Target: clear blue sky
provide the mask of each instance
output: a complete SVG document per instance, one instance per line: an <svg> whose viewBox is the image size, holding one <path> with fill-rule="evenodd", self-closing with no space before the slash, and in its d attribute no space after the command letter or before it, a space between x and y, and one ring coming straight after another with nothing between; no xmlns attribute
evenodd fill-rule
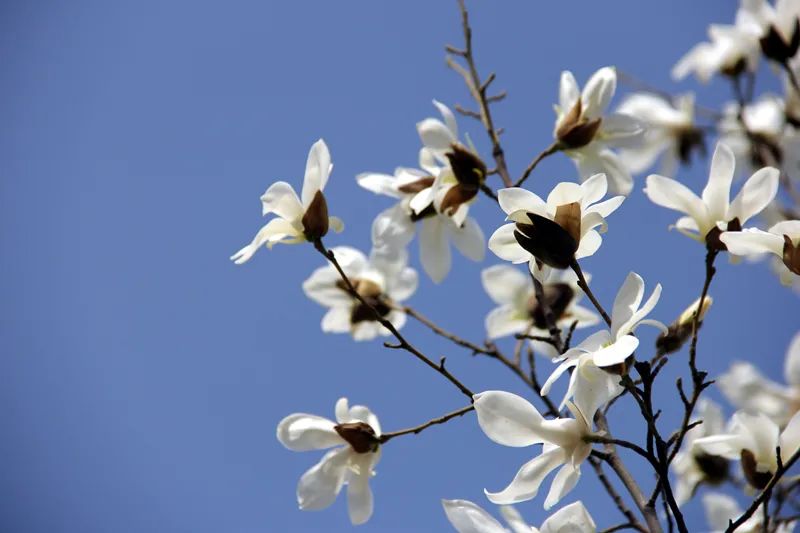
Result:
<svg viewBox="0 0 800 533"><path fill-rule="evenodd" d="M356 186L356 173L415 164L419 144L413 124L435 112L430 99L468 103L462 81L444 66L443 44L460 42L455 2L283 2L144 1L6 2L0 10L0 191L0 427L0 530L50 533L350 531L343 499L323 513L301 513L295 506L295 483L320 454L287 452L275 439L275 425L295 410L330 416L340 395L373 407L387 431L407 427L463 405L463 398L435 374L405 354L319 331L323 309L305 298L299 284L322 262L308 245L261 252L243 268L227 261L261 226L259 196L272 181L285 178L299 187L307 149L320 136L330 144L335 168L326 193L332 213L343 216L348 230L328 243L368 247L370 220L389 203ZM497 87L509 89L509 99L496 108L510 165L515 175L550 139L560 70L572 69L581 83L597 68L611 64L673 91L697 87L693 81L672 85L667 75L674 61L704 35L708 22L733 20L734 0L651 2L626 0L614 2L471 3L479 68L498 72ZM439 498L468 498L483 504L482 488L500 489L533 451L494 446L468 417L386 446L375 480L376 513L362 531L448 531ZM699 294L703 272L701 247L667 228L677 215L649 204L639 182L629 200L612 217L603 248L585 263L602 301L609 303L628 271L640 272L650 287L661 281L665 293L653 316L668 322ZM717 299L701 336L699 361L715 375L734 358L755 359L766 374L780 379L785 348L799 325L797 296L782 288L765 264L731 266L722 261L711 292ZM480 341L490 301L479 285L479 270L497 262L490 252L482 264L459 262L441 287L424 278L411 303L444 325ZM447 354L451 369L475 390L499 388L525 393L505 370L436 340L414 324L407 335L434 356ZM619 520L588 468L579 487L564 503L584 497L600 526ZM573 164L559 155L542 164L529 184L543 195L556 181L576 179ZM482 199L475 211L488 236L502 221L502 212ZM621 435L642 435L643 427L621 407L610 420ZM671 364L659 392L669 406L677 405L673 382L684 355ZM700 91L699 101L718 106L729 89L719 81ZM698 191L707 177L707 161L678 176ZM541 498L519 507L534 525L544 520ZM490 155L478 125L460 120L485 155ZM691 520L700 520L698 505L687 507Z"/></svg>

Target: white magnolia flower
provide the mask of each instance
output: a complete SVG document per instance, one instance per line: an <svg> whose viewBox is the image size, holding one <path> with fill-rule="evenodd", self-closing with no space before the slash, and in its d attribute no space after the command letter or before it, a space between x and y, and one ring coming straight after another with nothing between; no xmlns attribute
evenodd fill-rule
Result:
<svg viewBox="0 0 800 533"><path fill-rule="evenodd" d="M748 412L765 414L782 428L800 408L800 331L793 337L786 354L784 368L784 375L787 385L782 385L764 377L754 365L744 362L735 362L727 372L719 377L716 381L722 392L733 405Z"/></svg>
<svg viewBox="0 0 800 533"><path fill-rule="evenodd" d="M617 109L618 113L634 117L644 124L646 128L641 143L636 146L620 149L619 156L625 166L633 173L640 173L651 167L660 156L660 173L669 175L675 172L679 163L688 164L694 150L704 154L705 150L703 131L694 125L694 94L688 94L677 97L673 103L658 95L649 93L635 93L626 97Z"/></svg>
<svg viewBox="0 0 800 533"><path fill-rule="evenodd" d="M420 225L420 260L425 271L436 283L441 282L450 271L452 261L450 247L450 242L466 257L474 261L482 261L485 255L485 236L474 218L466 216L466 209L459 210L459 215L463 213L465 217L459 225L452 218L438 213L434 206L433 184L440 170L427 148L420 151L420 165L423 170L398 168L393 176L375 173L360 174L357 178L359 185L373 192L398 199L397 204L380 213L372 224L372 241L376 248L398 249L406 247L414 237L416 226Z"/></svg>
<svg viewBox="0 0 800 533"><path fill-rule="evenodd" d="M538 302L530 276L509 265L495 265L482 271L481 276L483 287L491 298L498 306L488 314L485 321L488 337L494 339L509 335L526 332L531 335L549 335L543 308ZM559 328L569 328L573 322L578 321L576 329L598 324L599 318L596 313L576 303L584 294L577 284L577 277L571 270L553 271L543 285L543 291L546 307L551 310ZM587 282L591 277L585 273Z"/></svg>
<svg viewBox="0 0 800 533"><path fill-rule="evenodd" d="M382 317L388 319L398 330L405 324L406 314L395 305L410 297L416 290L419 279L415 270L407 266L407 254L404 249L397 250L392 254L374 250L368 259L362 252L342 245L331 250L345 273L357 291ZM370 340L379 335L387 336L392 334L376 320L373 311L348 292L346 285L333 265L329 264L316 270L303 284L303 290L309 298L329 309L321 323L322 331L332 333L350 333L356 341Z"/></svg>
<svg viewBox="0 0 800 533"><path fill-rule="evenodd" d="M596 525L581 501L577 501L561 508L546 519L539 529L526 524L513 506L500 506L500 512L513 533L596 533ZM479 506L467 500L441 500L449 521L459 533L505 533L509 531L487 512Z"/></svg>
<svg viewBox="0 0 800 533"><path fill-rule="evenodd" d="M599 173L605 173L608 177L610 191L616 193L626 195L631 191L633 184L632 177L619 158L610 148L627 146L640 141L645 127L637 120L631 116L619 113L605 114L616 89L616 70L612 67L605 67L594 73L581 92L572 73L568 71L562 71L559 94L559 103L556 107L557 118L554 131L554 136L561 150L575 162L582 181Z"/></svg>
<svg viewBox="0 0 800 533"><path fill-rule="evenodd" d="M761 49L765 56L776 61L783 63L792 58L796 54L800 38L797 34L800 14L800 3L796 0L776 0L774 7L766 0L742 0L742 10L746 13L749 23L759 30Z"/></svg>
<svg viewBox="0 0 800 533"><path fill-rule="evenodd" d="M328 148L321 138L310 149L306 165L305 175L300 200L290 184L280 181L270 186L261 198L263 215L273 213L277 216L268 222L256 235L252 242L230 257L237 265L247 262L261 246L265 245L270 248L277 243L298 243L324 236L329 227L340 233L344 227L340 218L328 216L327 204L322 192L327 182L333 166Z"/></svg>
<svg viewBox="0 0 800 533"><path fill-rule="evenodd" d="M417 124L417 130L425 149L429 151L441 165L435 175L436 179L430 192L437 211L451 217L457 225L462 225L467 215L469 205L475 201L487 174L486 166L477 154L473 147L467 147L458 140L458 129L455 117L451 110L443 104L435 100L433 102L442 115L443 121L436 118L427 118Z"/></svg>
<svg viewBox="0 0 800 533"><path fill-rule="evenodd" d="M381 455L379 440L381 429L377 418L367 407L358 405L349 408L347 398L342 398L337 401L335 409L336 422L314 415L297 413L284 418L277 427L277 438L287 448L293 451L321 450L336 447L325 454L322 460L302 475L297 488L297 499L301 510L321 510L330 506L336 498L343 486L347 485L348 508L351 521L354 525L364 524L373 513L373 496L368 482Z"/></svg>
<svg viewBox="0 0 800 533"><path fill-rule="evenodd" d="M730 521L736 521L744 512L733 498L721 493L708 493L703 495L702 501L704 506L707 520L712 529L712 533L724 533L728 528ZM762 524L763 518L763 508L759 507L757 511L740 526L735 531L742 533L759 533L764 530ZM782 522L773 531L777 533L792 533L796 522Z"/></svg>
<svg viewBox="0 0 800 533"><path fill-rule="evenodd" d="M779 175L779 171L771 167L766 167L759 170L749 178L733 201L729 199L731 185L735 169L735 159L732 151L724 143L718 143L712 159L708 182L700 198L678 181L658 175L648 175L645 192L651 201L655 204L687 214L676 222L675 227L684 235L713 247L721 246L718 240L719 232L729 230L740 230L743 224L766 207L772 200L777 192Z"/></svg>
<svg viewBox="0 0 800 533"><path fill-rule="evenodd" d="M733 416L724 433L700 438L694 441L693 447L698 451L732 460L741 460L742 470L749 484L756 489L764 489L778 468L777 448L780 447L781 461L785 464L800 447L800 414L795 414L781 433L779 426L764 414L751 414L739 410Z"/></svg>
<svg viewBox="0 0 800 533"><path fill-rule="evenodd" d="M696 414L691 422L702 421L702 423L692 428L686 433L681 450L675 457L672 467L677 477L675 485L675 497L678 504L682 505L690 500L699 484L703 482L716 485L727 479L729 467L728 460L722 457L710 455L693 448L693 444L697 439L712 435L719 434L724 431L724 418L720 407L715 402L702 398L698 401Z"/></svg>
<svg viewBox="0 0 800 533"><path fill-rule="evenodd" d="M560 467L552 483L544 505L544 509L549 509L564 497L576 484L580 476L580 464L591 454L592 444L586 441L586 437L593 435L590 421L571 403L567 404L575 418L562 418L547 420L526 400L514 394L501 391L489 391L474 395L474 404L480 427L491 440L504 446L521 447L544 443L542 454L522 466L511 483L504 490L495 493L485 492L490 501L497 504L511 504L532 499L537 495L540 486L549 473Z"/></svg>
<svg viewBox="0 0 800 533"><path fill-rule="evenodd" d="M765 94L743 108L741 121L739 117L739 103L729 102L723 108L723 116L718 124L720 141L726 144L733 152L736 160L740 162L740 174L752 173L755 169L782 162L785 143L784 136L786 128L785 103L781 97L773 94ZM742 121L748 127L746 132L742 125ZM753 143L753 138L757 139L757 144Z"/></svg>
<svg viewBox="0 0 800 533"><path fill-rule="evenodd" d="M613 372L618 368L635 352L640 342L632 334L639 325L651 325L666 331L666 327L661 322L645 318L657 304L662 291L661 284L657 285L645 303L640 307L644 294L644 280L637 274L631 271L617 293L612 310L610 329L596 332L554 361L561 362L542 387L542 394L548 394L553 383L570 368L576 367L570 376L570 382L561 407L571 398L580 410L591 420L596 410L621 392L620 377Z"/></svg>
<svg viewBox="0 0 800 533"><path fill-rule="evenodd" d="M713 75L721 73L732 77L746 70L752 72L756 70L761 52L759 40L761 36L761 29L756 22L745 1L736 14L735 25L711 24L708 30L709 42L701 42L688 51L674 66L671 73L673 79L680 80L692 73L703 83L707 83Z"/></svg>
<svg viewBox="0 0 800 533"><path fill-rule="evenodd" d="M606 230L605 218L618 208L625 197L617 196L597 204L606 194L607 184L605 174L596 174L582 183L560 182L549 194L546 202L534 193L522 188L501 189L498 193L499 204L512 222L504 225L494 232L489 241L489 247L498 257L516 264L528 262L532 273L540 280L546 280L545 266L563 269L569 267L572 261L592 255L598 250L602 242L600 233Z"/></svg>
<svg viewBox="0 0 800 533"><path fill-rule="evenodd" d="M800 274L800 221L796 220L778 222L767 231L751 228L745 229L739 232L725 232L719 238L733 254L749 256L758 255L769 253L776 255L780 260L779 276L783 285L790 285L795 282Z"/></svg>

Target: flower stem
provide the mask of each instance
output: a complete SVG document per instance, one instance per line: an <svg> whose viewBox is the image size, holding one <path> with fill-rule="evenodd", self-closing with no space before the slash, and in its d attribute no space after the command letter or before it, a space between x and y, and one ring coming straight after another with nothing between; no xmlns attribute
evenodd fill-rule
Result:
<svg viewBox="0 0 800 533"><path fill-rule="evenodd" d="M396 437L409 434L417 434L434 425L442 424L452 419L463 415L474 410L474 405L467 406L434 419L417 426L393 432L382 434L379 439L382 444Z"/></svg>

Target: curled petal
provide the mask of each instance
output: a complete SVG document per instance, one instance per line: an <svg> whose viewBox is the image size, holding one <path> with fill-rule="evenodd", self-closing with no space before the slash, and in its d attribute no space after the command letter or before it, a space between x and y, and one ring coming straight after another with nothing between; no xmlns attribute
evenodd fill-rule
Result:
<svg viewBox="0 0 800 533"><path fill-rule="evenodd" d="M544 441L537 431L541 426L543 419L540 413L525 399L515 394L502 391L488 391L474 395L474 404L480 427L489 438L499 444L515 447L529 446Z"/></svg>
<svg viewBox="0 0 800 533"><path fill-rule="evenodd" d="M297 498L300 509L313 511L327 508L334 502L344 483L347 472L347 462L352 453L348 447L342 447L330 451L315 465L300 478L297 488Z"/></svg>
<svg viewBox="0 0 800 533"><path fill-rule="evenodd" d="M334 429L334 423L322 417L301 413L297 413L284 418L277 427L277 438L285 447L293 451L304 451L324 449L343 444L343 440Z"/></svg>
<svg viewBox="0 0 800 533"><path fill-rule="evenodd" d="M492 503L507 505L529 500L535 497L541 484L549 473L567 460L564 450L559 447L553 447L522 466L510 484L502 491L495 493L485 491L488 498Z"/></svg>
<svg viewBox="0 0 800 533"><path fill-rule="evenodd" d="M624 335L614 343L600 350L593 355L594 364L600 367L607 367L623 363L636 349L639 344L639 339L630 335Z"/></svg>
<svg viewBox="0 0 800 533"><path fill-rule="evenodd" d="M317 192L323 190L326 184L332 168L330 153L326 144L321 138L311 146L308 156L304 180L301 195L303 208L308 208Z"/></svg>
<svg viewBox="0 0 800 533"><path fill-rule="evenodd" d="M570 491L575 487L580 477L580 467L568 463L563 465L554 478L544 504L544 509L548 510L557 503Z"/></svg>
<svg viewBox="0 0 800 533"><path fill-rule="evenodd" d="M292 221L301 219L303 215L303 207L294 190L291 185L283 181L279 181L271 185L261 197L262 205L262 215L273 213L284 219Z"/></svg>

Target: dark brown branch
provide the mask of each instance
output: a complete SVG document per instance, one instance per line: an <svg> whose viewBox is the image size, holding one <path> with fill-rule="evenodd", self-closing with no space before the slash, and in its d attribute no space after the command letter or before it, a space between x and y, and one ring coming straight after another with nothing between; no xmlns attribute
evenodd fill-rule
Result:
<svg viewBox="0 0 800 533"><path fill-rule="evenodd" d="M382 434L379 439L381 443L385 443L396 437L409 434L417 434L434 425L442 424L454 418L459 417L469 412L474 410L474 405L467 406L434 419L417 426L393 432Z"/></svg>
<svg viewBox="0 0 800 533"><path fill-rule="evenodd" d="M608 326L611 326L611 318L605 310L592 292L587 283L581 268L577 260L573 260L571 267L578 278L578 286L587 296L597 310L601 315L603 319Z"/></svg>
<svg viewBox="0 0 800 533"><path fill-rule="evenodd" d="M490 349L476 344L466 340L442 328L416 310L409 306L404 306L399 308L408 315L412 317L427 327L436 334L453 342L458 345L468 349L474 354L482 354L493 355L497 349Z"/></svg>

